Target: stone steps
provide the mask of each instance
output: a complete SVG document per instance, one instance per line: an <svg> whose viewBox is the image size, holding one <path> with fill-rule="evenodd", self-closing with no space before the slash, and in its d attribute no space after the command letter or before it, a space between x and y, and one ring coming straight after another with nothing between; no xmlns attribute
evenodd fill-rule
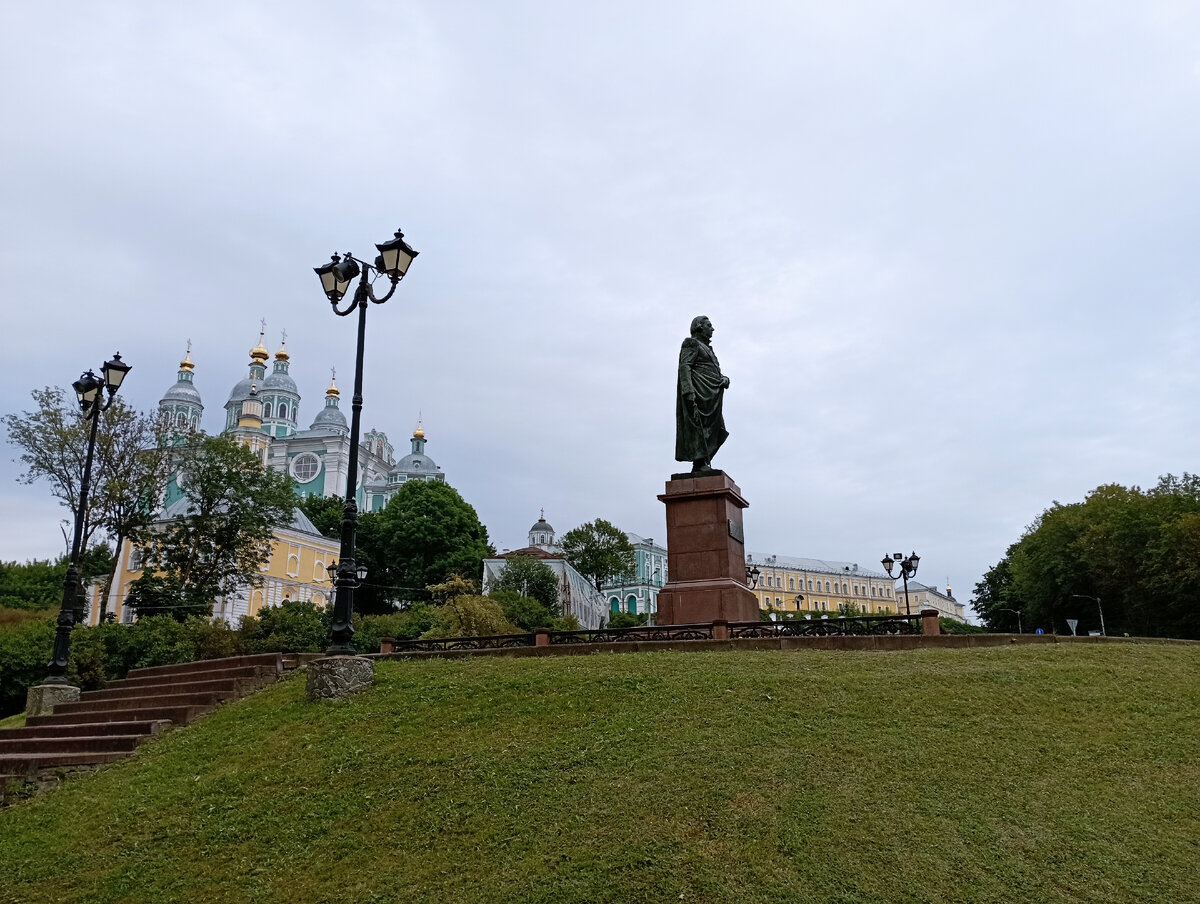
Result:
<svg viewBox="0 0 1200 904"><path fill-rule="evenodd" d="M308 660L302 654L288 658L278 653L237 657L131 670L126 679L112 682L100 690L83 692L78 702L57 704L52 714L28 717L24 728L0 730L0 801L16 783L47 781L66 771L74 771L114 762L132 754L140 744L171 725L186 725L226 702L241 697L277 680L286 668L297 668Z"/></svg>

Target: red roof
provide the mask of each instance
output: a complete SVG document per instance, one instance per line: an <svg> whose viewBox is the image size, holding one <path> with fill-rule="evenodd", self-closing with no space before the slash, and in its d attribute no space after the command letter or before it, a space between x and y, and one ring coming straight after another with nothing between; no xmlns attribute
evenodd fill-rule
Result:
<svg viewBox="0 0 1200 904"><path fill-rule="evenodd" d="M560 554L556 554L539 547L531 547L533 546L498 554L495 558L528 557L538 559L560 559L565 558Z"/></svg>

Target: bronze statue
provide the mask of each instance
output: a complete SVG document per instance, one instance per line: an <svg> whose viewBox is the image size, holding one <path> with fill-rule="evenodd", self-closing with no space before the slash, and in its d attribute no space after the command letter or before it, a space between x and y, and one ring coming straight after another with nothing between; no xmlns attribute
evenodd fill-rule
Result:
<svg viewBox="0 0 1200 904"><path fill-rule="evenodd" d="M714 329L708 317L702 315L694 318L691 324L691 336L683 341L679 361L677 391L677 433L675 457L677 461L692 461L692 474L712 471L711 460L728 436L724 423L722 410L724 390L730 385L729 379L721 374L717 358L710 345Z"/></svg>

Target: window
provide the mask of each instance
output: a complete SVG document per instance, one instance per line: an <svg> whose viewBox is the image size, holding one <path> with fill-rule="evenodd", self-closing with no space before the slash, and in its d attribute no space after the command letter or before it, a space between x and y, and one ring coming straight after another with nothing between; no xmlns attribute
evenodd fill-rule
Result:
<svg viewBox="0 0 1200 904"><path fill-rule="evenodd" d="M825 590L827 593L831 592L830 582L829 580L825 580Z"/></svg>
<svg viewBox="0 0 1200 904"><path fill-rule="evenodd" d="M264 404L264 409L263 414L264 418L271 418L272 416L273 408L272 403L269 401Z"/></svg>
<svg viewBox="0 0 1200 904"><path fill-rule="evenodd" d="M789 576L788 580L789 590L795 590L795 580L793 576Z"/></svg>
<svg viewBox="0 0 1200 904"><path fill-rule="evenodd" d="M321 461L315 453L305 451L294 458L291 465L291 474L299 483L307 483L313 480L321 470Z"/></svg>
<svg viewBox="0 0 1200 904"><path fill-rule="evenodd" d="M637 597L631 594L627 599L627 612L634 614L637 614Z"/></svg>
<svg viewBox="0 0 1200 904"><path fill-rule="evenodd" d="M809 591L813 591L813 582L811 578L810 578L808 579L807 580L807 587Z"/></svg>

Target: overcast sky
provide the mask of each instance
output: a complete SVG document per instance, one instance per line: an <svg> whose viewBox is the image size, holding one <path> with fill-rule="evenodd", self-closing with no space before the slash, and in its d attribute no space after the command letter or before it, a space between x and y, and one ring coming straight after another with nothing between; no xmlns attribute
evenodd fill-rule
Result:
<svg viewBox="0 0 1200 904"><path fill-rule="evenodd" d="M272 354L284 329L307 426L336 366L347 410L353 370L354 322L333 317L311 269L339 250L367 256L399 226L421 255L392 301L369 312L363 427L384 429L402 454L421 412L432 456L479 514L498 548L521 546L541 507L559 533L594 517L664 540L663 484L673 470L677 349L694 314L710 315L720 364L732 382L724 403L730 439L715 459L750 500L744 529L749 550L876 565L885 552L918 550L923 582L952 587L960 600L1051 501L1077 501L1100 483L1152 485L1160 474L1196 471L1200 134L1200 7L1188 2L885 3L250 2L226 3L74 2L1 7L0 258L4 294L0 412L28 409L30 388L65 385L118 350L133 367L121 395L147 409L171 386L188 338L211 432L266 318ZM9 445L0 466L0 560L61 553L60 509L43 486L21 487Z"/></svg>

